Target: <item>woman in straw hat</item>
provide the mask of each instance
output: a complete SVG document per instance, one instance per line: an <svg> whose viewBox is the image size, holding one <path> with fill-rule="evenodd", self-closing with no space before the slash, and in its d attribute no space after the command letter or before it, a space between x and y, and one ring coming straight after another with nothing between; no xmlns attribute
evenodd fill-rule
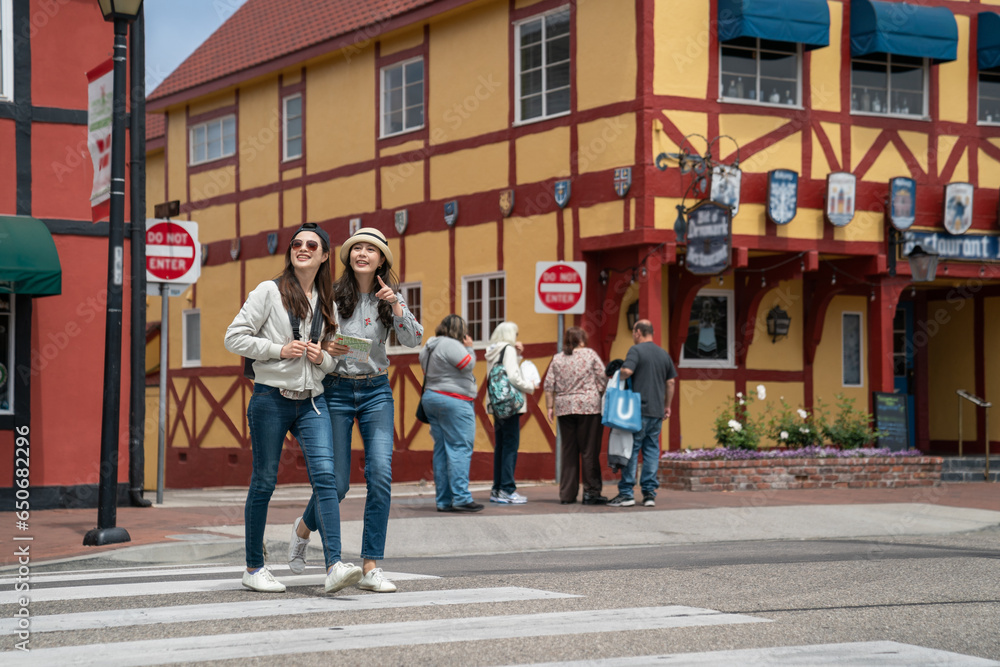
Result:
<svg viewBox="0 0 1000 667"><path fill-rule="evenodd" d="M383 234L375 228L361 228L344 243L339 253L345 270L334 285L334 296L338 309L340 334L371 340L367 360L361 361L349 355L351 347L330 342L323 347L337 359L334 369L324 380L324 394L333 428L333 444L338 491L341 500L345 497L349 486L353 427L356 421L363 441L367 488L361 556L363 560L363 577L357 585L360 589L381 592L395 592L396 586L384 576L376 562L383 559L391 495L391 468L394 431L394 402L387 373L389 363L385 347L390 331L395 333L398 343L408 347L418 347L424 331L398 293L398 281L392 270L393 255ZM296 573L303 572L309 534L316 527L315 495L301 517L295 521L289 548L289 568Z"/></svg>

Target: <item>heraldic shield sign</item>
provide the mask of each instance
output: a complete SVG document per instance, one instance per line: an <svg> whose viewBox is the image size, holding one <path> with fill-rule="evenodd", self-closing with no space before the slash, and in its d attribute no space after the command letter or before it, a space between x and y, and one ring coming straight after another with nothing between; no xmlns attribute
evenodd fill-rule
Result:
<svg viewBox="0 0 1000 667"><path fill-rule="evenodd" d="M965 234L971 228L973 213L973 199L974 189L971 183L950 183L945 187L944 208L944 228L953 235Z"/></svg>
<svg viewBox="0 0 1000 667"><path fill-rule="evenodd" d="M710 199L728 206L732 209L732 216L738 215L739 207L742 171L737 167L726 165L719 165L712 168Z"/></svg>
<svg viewBox="0 0 1000 667"><path fill-rule="evenodd" d="M277 249L278 241L278 236L277 232L272 232L267 234L267 249L269 254L274 255Z"/></svg>
<svg viewBox="0 0 1000 667"><path fill-rule="evenodd" d="M767 216L774 224L783 225L790 223L797 213L797 195L798 173L785 169L778 169L768 172L768 179Z"/></svg>
<svg viewBox="0 0 1000 667"><path fill-rule="evenodd" d="M556 181L554 188L554 197L557 204L560 208L565 208L570 198L571 190L571 184L569 180Z"/></svg>
<svg viewBox="0 0 1000 667"><path fill-rule="evenodd" d="M408 225L408 210L406 209L394 212L394 220L395 228L398 234L402 235L405 231Z"/></svg>
<svg viewBox="0 0 1000 667"><path fill-rule="evenodd" d="M632 171L631 167L625 167L621 168L616 168L614 172L614 188L619 197L625 197L630 188L632 180Z"/></svg>
<svg viewBox="0 0 1000 667"><path fill-rule="evenodd" d="M499 203L501 214L505 217L509 217L513 211L514 203L514 189L509 189L501 192L499 198Z"/></svg>
<svg viewBox="0 0 1000 667"><path fill-rule="evenodd" d="M698 275L714 275L725 271L729 266L731 257L732 237L731 210L728 206L711 201L703 201L689 211L687 225L687 247L686 266L691 273Z"/></svg>
<svg viewBox="0 0 1000 667"><path fill-rule="evenodd" d="M906 177L897 177L890 180L889 189L890 204L889 208L890 222L898 230L905 230L912 226L915 220L916 183L914 179Z"/></svg>
<svg viewBox="0 0 1000 667"><path fill-rule="evenodd" d="M444 204L444 220L449 227L454 226L458 215L458 200L452 200Z"/></svg>
<svg viewBox="0 0 1000 667"><path fill-rule="evenodd" d="M233 261L237 260L239 258L241 249L241 241L239 238L231 239L230 248L230 256Z"/></svg>
<svg viewBox="0 0 1000 667"><path fill-rule="evenodd" d="M826 217L831 224L838 227L846 226L853 218L855 214L856 186L856 178L853 174L844 172L838 172L827 175L826 202Z"/></svg>

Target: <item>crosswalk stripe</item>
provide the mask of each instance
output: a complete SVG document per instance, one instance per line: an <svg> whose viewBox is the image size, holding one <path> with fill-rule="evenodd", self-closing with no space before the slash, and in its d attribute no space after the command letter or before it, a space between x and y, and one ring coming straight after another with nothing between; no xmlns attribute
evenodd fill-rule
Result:
<svg viewBox="0 0 1000 667"><path fill-rule="evenodd" d="M798 667L802 665L836 665L840 667L911 667L915 665L934 665L952 667L999 667L1000 662L951 652L889 641L874 641L831 644L746 649L692 653L609 658L598 660L540 663L532 663L529 667L633 667L681 665L688 667L729 667L733 665L767 665L771 667Z"/></svg>
<svg viewBox="0 0 1000 667"><path fill-rule="evenodd" d="M584 634L730 624L771 622L766 619L683 606L607 609L565 612L353 625L162 639L86 645L83 651L79 645L33 650L29 653L0 652L5 665L31 664L98 665L102 667L120 667L339 651L356 649L530 637Z"/></svg>
<svg viewBox="0 0 1000 667"><path fill-rule="evenodd" d="M451 605L576 598L582 596L518 587L464 589L403 592L387 595L363 594L359 596L339 595L335 597L270 599L245 602L202 604L34 616L31 620L31 633L50 632L149 625L165 623L183 623L240 618L318 613L341 613L365 610L438 605ZM0 619L0 635L12 635L18 631L18 618Z"/></svg>
<svg viewBox="0 0 1000 667"><path fill-rule="evenodd" d="M112 570L97 572L62 572L39 574L32 574L30 580L34 583L51 583L93 580L118 579L153 577L161 575L177 576L182 575L232 573L241 572L246 568L238 565L225 566L172 568L168 570L157 568L144 567L140 568L129 568L122 570ZM1 577L0 586L11 585L16 582L17 577Z"/></svg>
<svg viewBox="0 0 1000 667"><path fill-rule="evenodd" d="M209 579L203 580L150 582L67 587L41 588L32 588L28 594L11 590L0 592L0 604L15 604L20 597L28 597L31 602L41 602L120 597L129 597L204 592L215 592L243 589L240 576L223 579ZM324 584L325 577L323 573L313 574L282 576L275 577L287 586L315 586ZM386 578L395 581L439 578L429 575L384 572Z"/></svg>

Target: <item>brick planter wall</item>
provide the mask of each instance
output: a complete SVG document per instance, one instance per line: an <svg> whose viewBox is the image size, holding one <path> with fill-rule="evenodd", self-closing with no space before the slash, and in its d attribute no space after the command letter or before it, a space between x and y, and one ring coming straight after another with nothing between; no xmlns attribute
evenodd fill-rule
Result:
<svg viewBox="0 0 1000 667"><path fill-rule="evenodd" d="M814 458L774 459L727 461L673 461L665 459L660 461L659 476L661 488L675 490L704 491L722 491L778 489L843 488L895 488L940 485L942 457L916 457Z"/></svg>

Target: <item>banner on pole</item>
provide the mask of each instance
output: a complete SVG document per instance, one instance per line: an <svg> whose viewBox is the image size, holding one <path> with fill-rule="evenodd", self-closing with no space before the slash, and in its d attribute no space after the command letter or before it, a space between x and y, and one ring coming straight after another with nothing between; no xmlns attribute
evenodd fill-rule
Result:
<svg viewBox="0 0 1000 667"><path fill-rule="evenodd" d="M93 162L94 176L91 200L93 223L109 217L111 178L111 149L113 110L113 61L109 59L87 73L88 81L88 148Z"/></svg>

